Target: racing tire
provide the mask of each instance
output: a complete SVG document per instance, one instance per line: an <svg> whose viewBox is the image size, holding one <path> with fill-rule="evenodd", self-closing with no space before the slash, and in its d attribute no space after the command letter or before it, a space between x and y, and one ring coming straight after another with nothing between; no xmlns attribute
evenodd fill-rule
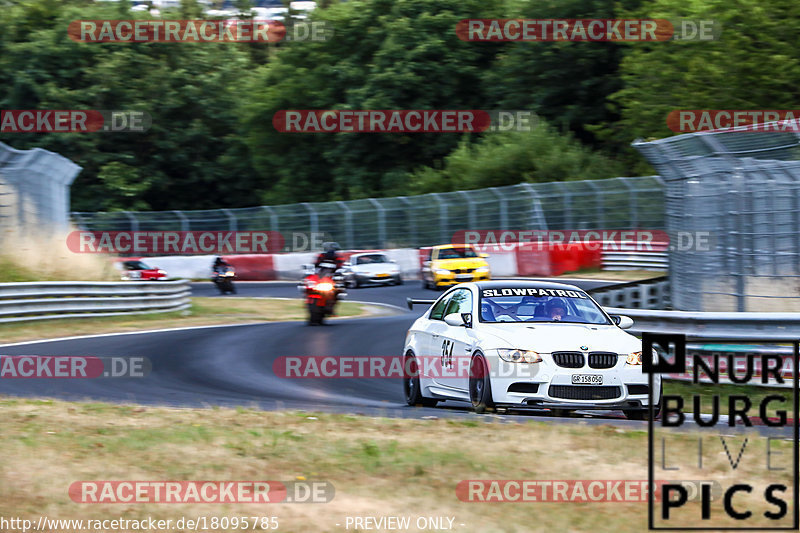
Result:
<svg viewBox="0 0 800 533"><path fill-rule="evenodd" d="M643 409L633 410L624 410L623 412L626 417L631 420L648 420L649 414L649 408L642 410ZM658 403L654 407L654 420L659 417L662 405L663 393L663 383L662 388L660 392Z"/></svg>
<svg viewBox="0 0 800 533"><path fill-rule="evenodd" d="M491 383L487 362L482 354L477 354L472 359L470 364L469 383L469 394L472 405L476 413L483 413L494 407L494 403L492 399Z"/></svg>
<svg viewBox="0 0 800 533"><path fill-rule="evenodd" d="M314 304L308 304L309 315L308 320L308 325L322 325L324 317L324 310L318 306Z"/></svg>
<svg viewBox="0 0 800 533"><path fill-rule="evenodd" d="M405 359L403 385L405 398L407 405L412 406L435 407L439 400L423 397L419 378L418 364L414 355L408 355Z"/></svg>
<svg viewBox="0 0 800 533"><path fill-rule="evenodd" d="M403 285L404 283L403 279L401 276L397 276L395 279L394 284L397 285Z"/></svg>

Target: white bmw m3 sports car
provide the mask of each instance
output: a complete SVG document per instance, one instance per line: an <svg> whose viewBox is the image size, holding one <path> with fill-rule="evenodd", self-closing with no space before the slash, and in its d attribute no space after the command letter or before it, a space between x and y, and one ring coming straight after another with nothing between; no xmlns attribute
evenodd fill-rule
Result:
<svg viewBox="0 0 800 533"><path fill-rule="evenodd" d="M631 318L609 315L588 295L578 287L563 284L533 281L489 281L456 285L434 301L408 299L408 305L429 304L429 308L407 331L404 348L406 374L403 381L406 400L409 405L435 406L439 401L452 400L470 402L478 413L494 407L558 410L562 412L591 409L622 410L628 418L646 419L649 413L648 376L642 372L642 342L624 331L633 324ZM653 406L654 416L660 411L661 385L660 375L654 375L654 398L660 398Z"/></svg>

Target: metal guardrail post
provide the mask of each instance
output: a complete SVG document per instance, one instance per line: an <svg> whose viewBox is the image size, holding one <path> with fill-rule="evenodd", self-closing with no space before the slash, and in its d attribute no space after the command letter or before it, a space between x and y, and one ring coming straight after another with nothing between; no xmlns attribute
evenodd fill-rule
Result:
<svg viewBox="0 0 800 533"><path fill-rule="evenodd" d="M468 217L469 229L477 229L475 214L475 208L474 203L471 198L467 191L456 191L466 199L468 211Z"/></svg>
<svg viewBox="0 0 800 533"><path fill-rule="evenodd" d="M129 219L130 223L130 231L138 231L139 229L139 224L138 220L131 212L127 211L123 211L123 214Z"/></svg>
<svg viewBox="0 0 800 533"><path fill-rule="evenodd" d="M397 197L402 203L408 207L407 217L406 218L408 222L409 240L409 247L418 247L422 245L418 240L415 218L410 214L413 209L413 205L409 198L405 196Z"/></svg>
<svg viewBox="0 0 800 533"><path fill-rule="evenodd" d="M378 248L386 248L386 232L385 209L380 203L379 201L373 198L368 198L371 204L377 208L378 212Z"/></svg>
<svg viewBox="0 0 800 533"><path fill-rule="evenodd" d="M584 183L595 193L596 220L598 220L598 228L604 228L605 226L604 206L601 202L601 196L604 201L605 199L605 191L600 190L598 186L589 180Z"/></svg>
<svg viewBox="0 0 800 533"><path fill-rule="evenodd" d="M440 194L442 193L430 193L432 195L439 205L440 213L439 211L440 234L440 242L444 243L449 242L450 238L447 234L446 226L447 222L447 204L441 199Z"/></svg>
<svg viewBox="0 0 800 533"><path fill-rule="evenodd" d="M500 227L496 229L503 229L501 230L509 229L508 225L507 212L507 201L504 195L503 195L498 191L497 187L492 187L487 189L494 194L498 198L499 204L499 211Z"/></svg>
<svg viewBox="0 0 800 533"><path fill-rule="evenodd" d="M237 231L237 219L233 214L230 209L224 209L226 208L220 210L228 217L229 223L229 231Z"/></svg>
<svg viewBox="0 0 800 533"><path fill-rule="evenodd" d="M180 221L181 231L190 231L190 225L187 217L179 210L174 210L173 212Z"/></svg>
<svg viewBox="0 0 800 533"><path fill-rule="evenodd" d="M542 230L548 230L548 225L543 213L539 196L531 184L526 182L519 185L526 190L531 198L531 207L529 224L528 228L534 228Z"/></svg>
<svg viewBox="0 0 800 533"><path fill-rule="evenodd" d="M266 211L269 215L270 219L270 230L275 232L279 232L279 219L273 208L268 206L261 206L262 209Z"/></svg>
<svg viewBox="0 0 800 533"><path fill-rule="evenodd" d="M318 214L316 210L312 207L310 203L306 202L299 204L307 209L309 213L310 233L315 234L313 233L318 233Z"/></svg>
<svg viewBox="0 0 800 533"><path fill-rule="evenodd" d="M628 201L630 215L629 222L629 227L633 229L638 228L638 198L636 189L628 183L628 178L621 177L615 179L620 181L625 186L629 193L629 203Z"/></svg>
<svg viewBox="0 0 800 533"><path fill-rule="evenodd" d="M349 249L354 249L355 247L353 236L352 219L352 210L348 207L346 202L342 201L338 201L336 204L340 206L344 213L345 233L345 247Z"/></svg>

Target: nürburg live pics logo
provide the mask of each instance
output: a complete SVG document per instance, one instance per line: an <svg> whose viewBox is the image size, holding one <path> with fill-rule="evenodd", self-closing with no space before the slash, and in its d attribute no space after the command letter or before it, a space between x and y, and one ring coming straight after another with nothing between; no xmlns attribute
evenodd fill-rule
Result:
<svg viewBox="0 0 800 533"><path fill-rule="evenodd" d="M764 531L797 530L800 523L798 511L798 365L800 342L796 339L751 339L735 342L728 339L706 339L688 345L685 335L644 333L642 339L643 369L649 376L650 406L658 405L661 393L661 418L650 417L648 437L648 481L651 487L658 479L708 479L710 483L701 486L692 494L678 483L663 485L661 499L648 498L648 526L650 530L753 530ZM671 378L662 392L654 389L655 373Z"/></svg>

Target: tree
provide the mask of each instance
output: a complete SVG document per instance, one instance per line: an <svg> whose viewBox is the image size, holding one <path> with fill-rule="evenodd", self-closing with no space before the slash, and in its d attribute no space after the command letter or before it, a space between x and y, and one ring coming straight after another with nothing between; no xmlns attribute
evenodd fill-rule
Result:
<svg viewBox="0 0 800 533"><path fill-rule="evenodd" d="M460 141L456 134L398 134L354 133L316 134L280 133L272 126L272 118L280 109L482 109L487 101L482 89L482 78L501 45L486 43L467 43L459 40L455 32L456 21L478 13L489 17L499 10L499 1L459 0L373 0L340 3L314 13L313 20L326 22L334 28L334 38L328 41L286 43L272 62L258 71L242 109L248 144L254 156L254 166L262 177L274 184L261 198L270 202L356 198L381 194L401 187L411 170L448 154Z"/></svg>
<svg viewBox="0 0 800 533"><path fill-rule="evenodd" d="M416 171L410 181L410 189L412 193L438 192L510 185L522 182L544 182L617 177L622 173L621 165L599 154L595 153L577 141L569 134L560 134L542 121L529 131L487 133L481 141L473 144L466 141L459 144L458 148L445 158L443 167L439 170L428 167Z"/></svg>

